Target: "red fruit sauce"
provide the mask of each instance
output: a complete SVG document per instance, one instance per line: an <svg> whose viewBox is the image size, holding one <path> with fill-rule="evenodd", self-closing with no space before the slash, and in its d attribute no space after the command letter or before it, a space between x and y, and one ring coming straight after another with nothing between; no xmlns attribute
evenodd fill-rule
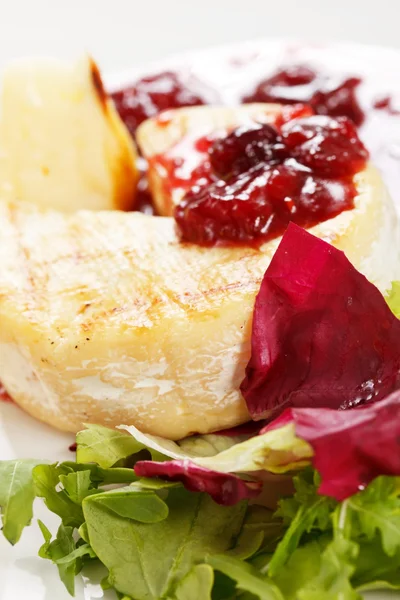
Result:
<svg viewBox="0 0 400 600"><path fill-rule="evenodd" d="M122 119L133 137L137 128L145 119L152 117L167 109L189 106L203 105L207 103L202 93L198 92L199 82L192 77L185 80L180 74L168 71L152 76L142 78L130 87L114 92L111 96Z"/></svg>
<svg viewBox="0 0 400 600"><path fill-rule="evenodd" d="M292 164L289 169L278 156L278 144L274 148L274 156L266 157L265 152L272 152L272 146L266 142L264 130L263 140L250 140L247 154L240 160L219 159L220 154L227 157L230 151L241 154L240 144L246 145L246 137L259 135L251 132L239 136L240 140L228 140L221 145L218 141L209 156L207 146L208 138L204 138L204 148L186 153L184 148L175 148L172 154L156 158L157 168L161 168L167 176L163 178L167 193L176 188L187 191L193 187L201 187L203 196L205 184L213 184L208 201L204 199L200 202L203 222L215 219L215 203L225 199L230 190L220 182L219 178L226 180L243 172L245 181L230 182L233 186L233 193L243 193L243 187L248 190L255 212L257 203L262 206L259 223L253 227L249 222L250 214L247 208L244 215L237 207L237 219L245 219L244 226L246 233L236 235L232 232L222 234L224 239L238 238L243 241L251 239L265 229L266 223L271 217L262 198L266 190L294 181L294 171L297 172L297 187L290 190L308 204L311 193L310 180L304 177L304 169ZM244 97L242 102L278 102L289 105L296 112L295 103L304 102L310 105L316 113L333 116L348 116L357 126L363 122L364 115L358 103L355 91L361 80L355 77L333 78L301 64L281 69L257 85L253 93ZM210 90L192 75L166 71L139 80L133 85L112 94L117 110L134 138L138 126L147 118L158 115L167 109L207 104L210 99ZM143 161L141 178L136 203L136 210L154 215L154 208L149 190ZM331 216L333 184L314 177L314 184L321 201L328 199L327 215ZM355 194L344 181L340 191L335 183L335 189L341 197L336 204L335 212L349 208ZM275 173L268 176L268 185L263 184L258 163L281 164ZM199 224L198 218L189 239L208 241L214 240L217 232L201 235L195 232ZM287 219L276 214L268 226L271 236L273 231L281 231L282 225ZM222 216L226 209L220 207L221 228L225 231L226 225ZM182 205L177 212L178 223L182 224ZM192 199L192 215L183 217L187 221L192 220L194 213L194 200ZM309 192L300 194L299 189L303 189L307 180ZM313 212L321 214L322 206L315 210L318 202L314 202ZM375 107L391 110L388 102ZM294 115L282 117L278 127ZM286 202L286 208L293 209L290 198ZM233 172L224 172L224 168L232 166ZM306 114L310 111L303 106L300 111ZM183 225L184 238L188 236ZM310 222L304 217L302 222ZM249 173L254 166L255 172Z"/></svg>
<svg viewBox="0 0 400 600"><path fill-rule="evenodd" d="M1 383L0 381L0 401L7 402L12 402L12 400L11 398Z"/></svg>
<svg viewBox="0 0 400 600"><path fill-rule="evenodd" d="M345 117L334 118L316 115L292 120L277 126L255 124L247 128L241 127L214 142L210 148L208 162L216 180L206 185L193 187L176 208L175 215L183 240L201 244L213 244L220 242L248 243L269 240L283 234L289 222L293 221L303 227L309 227L326 220L354 207L354 199L357 193L352 177L366 165L369 154L358 137L354 124Z"/></svg>
<svg viewBox="0 0 400 600"><path fill-rule="evenodd" d="M259 83L253 92L242 99L244 103L259 102L276 102L286 104L300 102L310 104L316 113L333 116L346 116L359 126L364 120L364 113L359 105L355 92L362 79L356 77L340 78L328 77L302 65L293 65L278 71L268 78Z"/></svg>
<svg viewBox="0 0 400 600"><path fill-rule="evenodd" d="M374 102L373 107L378 110L385 110L391 115L397 116L400 115L400 109L393 106L393 98L390 96L385 96L378 99Z"/></svg>
<svg viewBox="0 0 400 600"><path fill-rule="evenodd" d="M198 138L195 134L186 136L182 138L166 152L154 156L149 159L149 167L160 175L164 193L166 198L173 199L175 194L180 198L191 189L203 187L218 180L218 144L216 143L212 153L209 152L215 141L224 140L227 132L224 128L211 134ZM276 126L280 127L285 123L295 118L310 116L314 113L308 106L298 105L285 106L276 118ZM258 164L261 155L256 142L250 141L254 146L255 154L252 159L252 165ZM159 116L159 122L171 123L166 111ZM243 158L245 163L242 170L246 170L247 159ZM235 149L240 155L241 151L240 145ZM226 174L220 176L226 179ZM174 207L171 205L171 214Z"/></svg>
<svg viewBox="0 0 400 600"><path fill-rule="evenodd" d="M174 193L178 193L180 197L191 189L197 189L208 185L216 179L212 171L209 154L209 150L214 142L216 134L209 136L204 136L196 139L190 136L186 136L165 153L153 156L149 160L149 168L158 172L161 178L164 191L166 198L173 198Z"/></svg>

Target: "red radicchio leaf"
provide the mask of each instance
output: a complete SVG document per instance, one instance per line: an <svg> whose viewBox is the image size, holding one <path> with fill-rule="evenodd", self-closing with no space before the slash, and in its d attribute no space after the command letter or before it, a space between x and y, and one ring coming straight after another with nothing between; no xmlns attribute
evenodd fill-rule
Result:
<svg viewBox="0 0 400 600"><path fill-rule="evenodd" d="M347 411L339 411L328 409L288 409L276 420L262 430L261 434L269 430L294 421L297 436L309 442L314 451L313 463L323 479L318 493L333 497L340 502L359 491L380 475L400 476L400 391L395 391L385 399L376 403Z"/></svg>
<svg viewBox="0 0 400 600"><path fill-rule="evenodd" d="M255 305L252 335L252 352L241 389L252 418L258 420L280 412L286 407L324 407L345 409L383 398L400 385L400 322L392 313L377 288L353 267L342 252L294 224L290 224L265 274Z"/></svg>
<svg viewBox="0 0 400 600"><path fill-rule="evenodd" d="M187 490L195 492L205 492L209 494L216 503L227 506L233 505L242 500L252 498L256 496L261 492L262 486L262 482L251 482L242 480L238 476L228 473L223 473L199 466L188 460L174 460L165 462L143 461L137 462L134 468L136 474L140 477L158 477L172 481L181 481Z"/></svg>

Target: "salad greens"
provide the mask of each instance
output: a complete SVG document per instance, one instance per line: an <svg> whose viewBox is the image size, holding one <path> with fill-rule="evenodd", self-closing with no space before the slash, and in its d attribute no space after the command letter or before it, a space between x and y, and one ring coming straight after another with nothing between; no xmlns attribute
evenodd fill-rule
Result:
<svg viewBox="0 0 400 600"><path fill-rule="evenodd" d="M67 590L73 595L75 577L90 562L102 563L108 573L104 586L115 590L119 598L139 600L250 600L256 598L263 600L349 600L361 598L361 591L377 587L400 588L400 479L395 477L378 477L364 490L341 502L318 493L321 478L310 466L303 468L294 478L295 489L292 495L281 500L276 511L243 500L232 506L217 505L206 493L192 493L178 483L136 477L132 465L144 450L124 431L113 432L113 466L103 453L111 432L103 427L95 427L95 443L88 444L90 429L78 435L78 457L87 460L86 448L91 445L91 463L70 461L51 465L33 461L0 461L0 488L4 536L14 544L32 517L32 505L35 495L43 498L49 510L60 516L61 524L54 539L44 523L38 522L44 538L38 555L55 563ZM134 455L126 455L129 447L136 451Z"/></svg>
<svg viewBox="0 0 400 600"><path fill-rule="evenodd" d="M27 460L0 461L0 508L2 517L3 533L7 540L12 544L18 543L25 526L30 524L33 514L33 502L35 495L33 480L32 469L41 461Z"/></svg>
<svg viewBox="0 0 400 600"><path fill-rule="evenodd" d="M25 527L32 522L34 497L41 498L50 512L57 514L61 522L55 538L43 522L38 523L44 539L38 555L54 563L67 590L73 595L76 575L90 563L100 564L105 570L104 589L113 589L120 600L358 600L364 590L385 587L400 590L400 345L400 284L394 282L386 302L377 289L355 270L341 252L294 226L289 227L265 277L256 303L251 361L243 390L250 414L259 418L269 417L269 409L282 408L280 416L267 426L264 421L250 433L228 431L174 442L143 434L132 426L114 430L92 424L77 435L77 460L53 464L38 460L0 461L0 506L4 537L12 544L18 542ZM297 263L291 264L287 244L297 251ZM271 348L277 350L276 359L271 361ZM339 325L343 339L336 334ZM315 259L319 269L311 268Z"/></svg>

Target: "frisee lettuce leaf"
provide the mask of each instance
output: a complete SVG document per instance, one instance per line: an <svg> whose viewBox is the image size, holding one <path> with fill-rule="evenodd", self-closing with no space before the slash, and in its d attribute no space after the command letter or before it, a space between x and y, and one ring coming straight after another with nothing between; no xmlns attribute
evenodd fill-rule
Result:
<svg viewBox="0 0 400 600"><path fill-rule="evenodd" d="M391 288L386 297L386 300L390 308L396 317L400 319L400 281L392 282Z"/></svg>
<svg viewBox="0 0 400 600"><path fill-rule="evenodd" d="M311 482L309 479L308 471L300 476L294 478L296 492L290 503L283 501L280 506L277 512L277 516L285 517L288 510L291 518L286 520L288 527L273 556L269 564L269 573L273 576L279 572L279 569L283 567L299 545L303 535L309 533L314 529L324 532L331 527L330 516L333 510L336 506L336 501L318 494L316 481L318 477L313 477ZM297 509L293 510L293 504L297 505Z"/></svg>
<svg viewBox="0 0 400 600"><path fill-rule="evenodd" d="M355 570L354 563L358 553L358 545L342 536L336 536L332 541L325 549L321 557L320 567L318 573L297 593L299 600L361 600L361 596L354 588L351 581L351 578Z"/></svg>
<svg viewBox="0 0 400 600"><path fill-rule="evenodd" d="M172 459L189 459L197 465L225 473L243 473L262 470L266 470L275 473L282 473L306 466L310 463L313 453L310 445L296 436L293 422L278 429L269 431L261 435L257 435L247 440L234 444L222 451L210 456L199 455L195 453L195 443L189 453L175 442L140 432L133 426L124 427L136 440L155 452L159 452ZM230 441L234 438L226 438Z"/></svg>
<svg viewBox="0 0 400 600"><path fill-rule="evenodd" d="M398 479L394 478L379 477L370 484L363 493L350 498L347 503L348 510L351 514L354 522L354 528L358 529L359 533L373 539L377 533L380 535L383 548L387 556L391 557L400 551L400 505Z"/></svg>

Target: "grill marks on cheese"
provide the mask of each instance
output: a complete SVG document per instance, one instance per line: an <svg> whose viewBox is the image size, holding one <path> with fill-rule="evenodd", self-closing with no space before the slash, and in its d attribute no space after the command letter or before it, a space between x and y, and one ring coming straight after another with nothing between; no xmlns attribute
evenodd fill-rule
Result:
<svg viewBox="0 0 400 600"><path fill-rule="evenodd" d="M254 301L261 279L278 244L278 239L256 248L206 248L178 242L173 219L147 216L134 213L81 211L71 215L38 209L28 204L2 201L0 205L0 354L0 379L16 402L37 417L62 429L76 431L86 422L101 423L108 425L133 424L143 431L174 439L234 426L248 419L247 409L238 390L250 353L251 323ZM355 208L310 230L344 250L356 267L383 289L396 277L390 251L397 242L397 223L390 200L377 172L371 167L357 177L358 195Z"/></svg>

